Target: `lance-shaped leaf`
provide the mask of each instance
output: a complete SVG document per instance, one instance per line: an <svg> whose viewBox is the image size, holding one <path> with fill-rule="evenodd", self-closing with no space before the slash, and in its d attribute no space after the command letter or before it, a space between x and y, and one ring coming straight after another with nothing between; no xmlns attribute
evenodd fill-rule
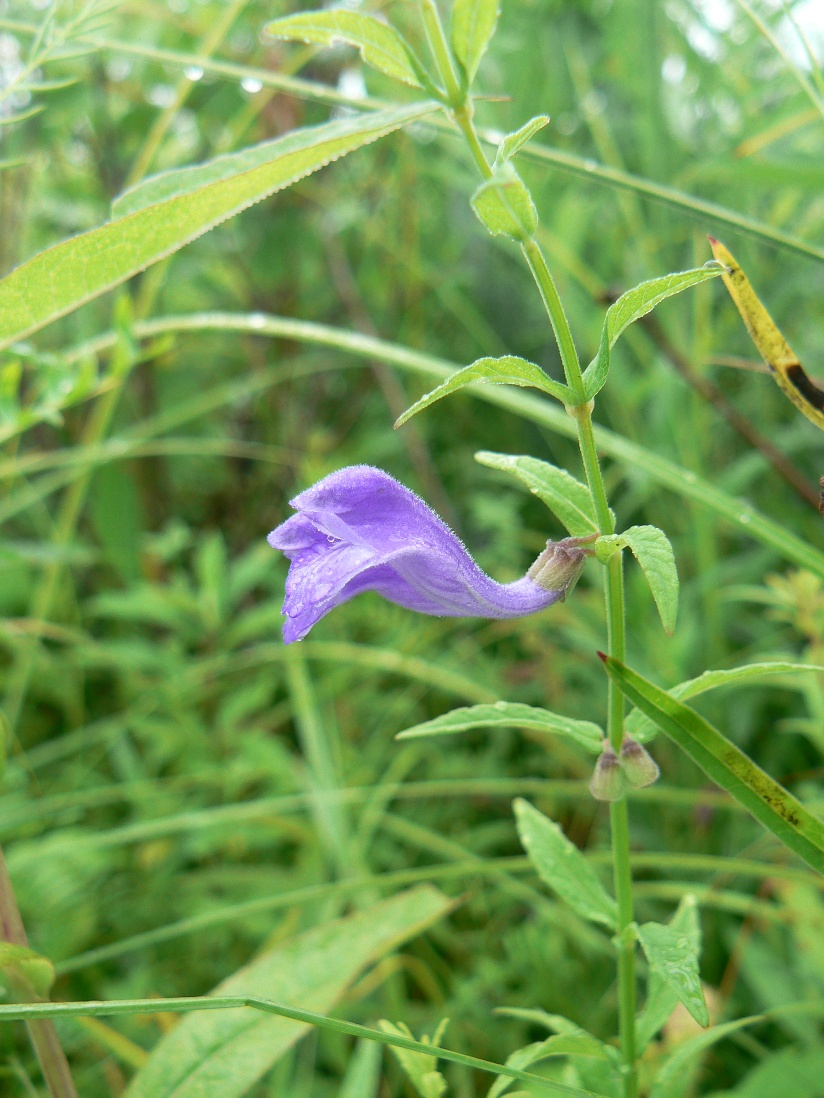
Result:
<svg viewBox="0 0 824 1098"><path fill-rule="evenodd" d="M448 735L479 728L522 728L561 736L572 740L591 754L596 755L600 753L604 734L601 728L592 722L566 717L541 708L519 703L500 702L462 707L399 733L396 739L408 739Z"/></svg>
<svg viewBox="0 0 824 1098"><path fill-rule="evenodd" d="M670 635L674 632L678 606L679 582L672 546L663 531L653 526L645 525L632 527L618 535L608 535L601 538L596 549L599 557L604 557L610 548L629 548L642 568L660 616L665 631Z"/></svg>
<svg viewBox="0 0 824 1098"><path fill-rule="evenodd" d="M162 186L170 188L172 196L152 203L40 253L0 280L0 350L39 329L179 249L233 215L349 153L436 109L433 105L417 105L380 112L304 130L196 168L163 175ZM160 187L161 181L147 181L145 189ZM148 190L133 191L131 201ZM210 175L214 168L219 176L215 179Z"/></svg>
<svg viewBox="0 0 824 1098"><path fill-rule="evenodd" d="M647 996L643 1011L637 1021L637 1038L639 1050L643 1050L649 1042L668 1021L679 1000L679 995L651 961L647 990ZM701 932L696 900L692 894L687 894L682 899L676 911L669 922L668 927L679 936L686 939L688 948L696 959L696 966L700 955L701 943Z"/></svg>
<svg viewBox="0 0 824 1098"><path fill-rule="evenodd" d="M686 700L718 688L728 686L745 685L771 677L802 673L824 673L824 666L784 661L750 663L737 668L708 670L697 677L683 682L669 689L668 694L680 700ZM626 732L642 744L648 742L658 733L658 728L652 720L639 710L634 710L628 717L626 723Z"/></svg>
<svg viewBox="0 0 824 1098"><path fill-rule="evenodd" d="M610 363L610 353L619 337L628 326L649 313L661 302L695 285L723 274L724 268L718 263L711 262L701 268L670 274L642 283L623 294L607 311L598 353L596 357L584 372L584 383L587 399L593 399L606 382Z"/></svg>
<svg viewBox="0 0 824 1098"><path fill-rule="evenodd" d="M732 742L696 712L615 659L601 655L607 672L630 701L649 716L708 776L729 793L759 822L781 842L819 872L824 872L824 823L757 765Z"/></svg>
<svg viewBox="0 0 824 1098"><path fill-rule="evenodd" d="M638 930L639 939L652 971L656 973L673 992L698 1024L705 1027L710 1023L700 979L697 954L689 936L672 926L651 922L640 926Z"/></svg>
<svg viewBox="0 0 824 1098"><path fill-rule="evenodd" d="M516 131L506 135L499 145L496 155L494 167L504 163L510 159L538 132L551 122L548 115L540 115L534 117Z"/></svg>
<svg viewBox="0 0 824 1098"><path fill-rule="evenodd" d="M756 347L767 365L780 389L801 412L820 429L824 430L824 392L807 375L794 352L760 300L740 266L726 247L711 237L710 241L714 255L726 268L723 276L725 285L739 312Z"/></svg>
<svg viewBox="0 0 824 1098"><path fill-rule="evenodd" d="M570 401L573 395L567 386L549 378L541 368L535 364L515 356L506 356L499 358L482 358L456 372L435 389L426 394L400 416L394 425L397 429L418 413L444 397L472 383L508 384L523 387L538 388L564 402Z"/></svg>
<svg viewBox="0 0 824 1098"><path fill-rule="evenodd" d="M450 38L453 50L465 71L469 82L472 82L480 62L494 34L500 11L499 0L455 0L452 10Z"/></svg>
<svg viewBox="0 0 824 1098"><path fill-rule="evenodd" d="M342 9L312 11L280 18L267 24L264 31L269 37L329 46L341 41L358 49L365 63L399 81L415 87L423 87L426 80L423 68L411 48L394 28L372 16Z"/></svg>
<svg viewBox="0 0 824 1098"><path fill-rule="evenodd" d="M471 205L476 215L492 235L504 235L519 242L525 242L533 236L538 224L538 215L529 191L512 165L507 162L495 168L492 178L480 185L471 198Z"/></svg>
<svg viewBox="0 0 824 1098"><path fill-rule="evenodd" d="M408 891L341 919L321 925L264 953L214 989L217 996L271 997L282 1002L320 1013L329 1013L364 966L375 961L427 927L451 909L451 901L429 886ZM144 1067L135 1075L126 1091L127 1098L202 1098L206 1095L224 1098L241 1098L306 1031L307 1024L254 1011L232 1010L193 1013L160 1040Z"/></svg>
<svg viewBox="0 0 824 1098"><path fill-rule="evenodd" d="M475 454L475 460L488 467L501 470L512 474L546 505L573 536L584 537L598 531L598 527L591 495L587 487L566 471L551 464L529 456L507 455L484 451Z"/></svg>
<svg viewBox="0 0 824 1098"><path fill-rule="evenodd" d="M616 926L617 910L614 900L608 895L593 869L581 852L564 834L559 825L545 816L524 800L518 798L514 804L518 832L523 846L540 877L580 916L614 930Z"/></svg>

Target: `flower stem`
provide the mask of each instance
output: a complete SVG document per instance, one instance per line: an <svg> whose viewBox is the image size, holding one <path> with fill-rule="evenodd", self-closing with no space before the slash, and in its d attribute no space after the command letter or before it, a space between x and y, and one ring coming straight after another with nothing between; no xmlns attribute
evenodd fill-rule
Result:
<svg viewBox="0 0 824 1098"><path fill-rule="evenodd" d="M62 1048L53 1022L49 1019L30 1019L26 1024L30 1039L49 1093L52 1098L78 1098L65 1055ZM26 947L28 942L3 854L0 848L0 937L7 942Z"/></svg>
<svg viewBox="0 0 824 1098"><path fill-rule="evenodd" d="M623 1079L623 1098L638 1098L636 1018L635 942L628 810L626 798L610 805L610 817L614 886L618 910L618 925L615 940L617 955L621 1067ZM575 404L567 409L577 422L579 447L601 534L613 534L615 529L597 453L592 422L593 402L587 400L580 363L568 321L553 278L540 245L534 238L522 243L521 249L543 300L559 350L567 382L575 397ZM606 607L609 654L622 661L625 657L625 614L622 554L616 553L606 565ZM613 748L619 755L624 735L624 698L611 680L608 686L608 734ZM471 113L465 105L454 110L454 117L482 174L488 179L491 171L473 124Z"/></svg>
<svg viewBox="0 0 824 1098"><path fill-rule="evenodd" d="M421 14L428 43L442 80L443 80L449 102L454 110L466 105L466 88L461 86L461 82L443 27L435 0L420 0Z"/></svg>

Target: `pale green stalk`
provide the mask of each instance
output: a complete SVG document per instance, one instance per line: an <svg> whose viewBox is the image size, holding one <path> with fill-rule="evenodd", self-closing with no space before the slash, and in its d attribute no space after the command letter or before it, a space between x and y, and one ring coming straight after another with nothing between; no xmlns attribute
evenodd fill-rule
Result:
<svg viewBox="0 0 824 1098"><path fill-rule="evenodd" d="M575 403L567 409L577 423L579 446L601 533L607 535L615 532L595 444L592 420L593 401L587 401L580 363L570 328L553 278L539 244L532 238L521 243L521 249L541 295L559 350L567 383L575 396ZM615 939L618 967L619 1015L624 1098L638 1098L636 1029L635 950L628 814L626 798L610 805L614 884L618 909L618 931ZM456 99L455 68L433 0L420 0L431 48L453 105L452 114L484 179L493 175L474 126L472 106L465 91ZM606 602L609 654L623 662L625 655L625 623L623 573L620 554L615 554L606 567ZM624 707L623 698L616 685L610 682L608 688L608 727L610 741L616 753L620 753L623 736Z"/></svg>

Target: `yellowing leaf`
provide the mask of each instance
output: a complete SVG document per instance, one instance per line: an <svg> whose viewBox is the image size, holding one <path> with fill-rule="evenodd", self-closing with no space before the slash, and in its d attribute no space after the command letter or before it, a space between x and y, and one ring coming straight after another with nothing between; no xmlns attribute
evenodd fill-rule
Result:
<svg viewBox="0 0 824 1098"><path fill-rule="evenodd" d="M757 349L768 366L780 389L808 420L824 431L824 392L809 378L792 349L760 300L740 266L728 249L714 238L709 238L714 256L729 269L723 276L724 282L738 310Z"/></svg>

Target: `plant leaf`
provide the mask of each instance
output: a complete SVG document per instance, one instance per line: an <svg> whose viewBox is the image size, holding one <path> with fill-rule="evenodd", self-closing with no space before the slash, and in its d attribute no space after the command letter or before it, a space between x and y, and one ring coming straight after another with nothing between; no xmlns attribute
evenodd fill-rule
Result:
<svg viewBox="0 0 824 1098"><path fill-rule="evenodd" d="M488 467L505 471L512 474L546 505L573 536L586 536L598 530L592 498L588 488L565 470L538 459L527 456L507 455L484 451L475 454L475 460Z"/></svg>
<svg viewBox="0 0 824 1098"><path fill-rule="evenodd" d="M804 416L820 429L824 430L824 392L807 375L794 352L756 294L748 279L731 253L714 238L710 238L713 254L727 269L723 272L724 283L737 308L754 343L780 389Z"/></svg>
<svg viewBox="0 0 824 1098"><path fill-rule="evenodd" d="M271 37L330 46L339 41L357 48L366 64L401 82L416 87L422 87L422 67L411 48L394 28L370 15L339 9L324 11L311 11L274 20L265 26L264 33Z"/></svg>
<svg viewBox="0 0 824 1098"><path fill-rule="evenodd" d="M669 1019L679 1000L677 994L657 971L651 966L644 1009L637 1021L637 1038L639 1050L643 1051L649 1042ZM686 938L696 958L700 957L701 935L696 898L691 894L687 894L682 899L668 925L677 934Z"/></svg>
<svg viewBox="0 0 824 1098"><path fill-rule="evenodd" d="M482 358L458 371L436 388L423 396L397 419L394 427L399 428L419 412L446 396L472 383L508 384L523 387L537 388L555 397L562 402L568 402L573 396L567 386L548 377L539 366L516 356L505 356L500 358Z"/></svg>
<svg viewBox="0 0 824 1098"><path fill-rule="evenodd" d="M453 734L476 728L518 727L560 735L573 740L594 756L600 753L604 734L601 728L596 724L563 716L544 709L523 704L499 701L493 704L485 704L460 708L401 732L395 738L400 740Z"/></svg>
<svg viewBox="0 0 824 1098"><path fill-rule="evenodd" d="M657 1075L650 1091L650 1098L682 1098L684 1091L684 1076L686 1071L695 1068L699 1054L730 1034L753 1024L756 1019L749 1017L715 1026L696 1035L680 1044L662 1066Z"/></svg>
<svg viewBox="0 0 824 1098"><path fill-rule="evenodd" d="M538 215L529 191L512 165L507 162L498 166L491 179L484 182L472 195L471 206L476 215L492 235L504 235L519 242L527 241L533 236L538 224Z"/></svg>
<svg viewBox="0 0 824 1098"><path fill-rule="evenodd" d="M382 1049L380 1044L366 1039L360 1039L349 1061L338 1098L377 1098L378 1089L380 1084L380 1072Z"/></svg>
<svg viewBox="0 0 824 1098"><path fill-rule="evenodd" d="M403 893L342 919L321 925L264 954L219 985L214 995L263 996L318 1012L329 1012L361 969L433 923L450 909L451 901L427 885ZM158 1043L145 1067L133 1078L126 1092L127 1098L194 1098L205 1094L239 1098L306 1032L307 1025L280 1017L242 1011L192 1013Z"/></svg>
<svg viewBox="0 0 824 1098"><path fill-rule="evenodd" d="M753 663L730 669L707 670L698 677L683 682L666 691L673 697L682 701L700 695L711 690L726 686L745 685L751 682L778 675L806 672L824 673L823 666L783 661ZM652 720L639 710L634 710L628 717L626 723L626 732L639 742L647 743L658 733L658 728Z"/></svg>
<svg viewBox="0 0 824 1098"><path fill-rule="evenodd" d="M703 267L670 274L644 282L624 293L607 311L597 356L584 372L584 382L587 399L593 399L604 385L609 371L611 350L622 333L629 325L646 315L661 302L697 284L722 275L725 269L722 264L711 262Z"/></svg>
<svg viewBox="0 0 824 1098"><path fill-rule="evenodd" d="M807 810L795 797L771 778L734 744L693 710L611 657L603 657L607 672L630 701L652 718L667 735L676 742L707 775L728 792L757 820L780 841L820 873L824 871L824 823Z"/></svg>
<svg viewBox="0 0 824 1098"><path fill-rule="evenodd" d="M446 1081L437 1069L437 1056L407 1050L395 1047L392 1050L410 1081L421 1098L441 1098L447 1087ZM403 1023L396 1025L386 1020L380 1020L378 1024L383 1032L405 1037L413 1038L410 1028ZM425 1035L421 1040L423 1044L437 1046Z"/></svg>
<svg viewBox="0 0 824 1098"><path fill-rule="evenodd" d="M610 1056L604 1044L593 1036L580 1029L576 1033L556 1035L516 1050L507 1057L506 1065L522 1070L538 1062L557 1056L581 1056L603 1060L609 1060ZM499 1077L488 1091L487 1098L499 1098L514 1082L512 1078Z"/></svg>
<svg viewBox="0 0 824 1098"><path fill-rule="evenodd" d="M0 970L5 980L20 993L32 993L42 999L47 999L55 977L55 968L49 959L30 948L5 941L0 941Z"/></svg>
<svg viewBox="0 0 824 1098"><path fill-rule="evenodd" d="M701 985L697 954L689 935L680 932L677 928L649 921L638 928L639 939L651 968L675 994L698 1024L705 1028L709 1023L709 1016Z"/></svg>
<svg viewBox="0 0 824 1098"><path fill-rule="evenodd" d="M674 631L678 608L679 582L672 546L663 531L654 526L645 525L632 527L618 535L602 537L601 542L629 548L642 568L660 616L665 631L671 636Z"/></svg>
<svg viewBox="0 0 824 1098"><path fill-rule="evenodd" d="M215 165L211 164L164 175L163 186L174 186L173 196L145 207L41 252L0 280L0 350L39 329L174 252L233 215L358 148L437 108L429 104L372 113L366 116L304 130L232 157L220 158L219 179L201 183ZM248 163L263 154L266 160L249 168Z"/></svg>
<svg viewBox="0 0 824 1098"><path fill-rule="evenodd" d="M455 0L452 10L450 34L452 47L456 56L465 70L469 83L473 80L481 60L494 34L500 13L500 0Z"/></svg>
<svg viewBox="0 0 824 1098"><path fill-rule="evenodd" d="M517 130L505 136L499 145L496 155L494 166L495 168L509 160L539 131L549 124L550 118L546 115L539 115L534 117Z"/></svg>
<svg viewBox="0 0 824 1098"><path fill-rule="evenodd" d="M514 803L518 833L524 847L539 876L574 910L583 917L613 930L616 926L617 912L615 902L606 892L592 867L580 851L564 834L559 825L545 816L520 797Z"/></svg>

